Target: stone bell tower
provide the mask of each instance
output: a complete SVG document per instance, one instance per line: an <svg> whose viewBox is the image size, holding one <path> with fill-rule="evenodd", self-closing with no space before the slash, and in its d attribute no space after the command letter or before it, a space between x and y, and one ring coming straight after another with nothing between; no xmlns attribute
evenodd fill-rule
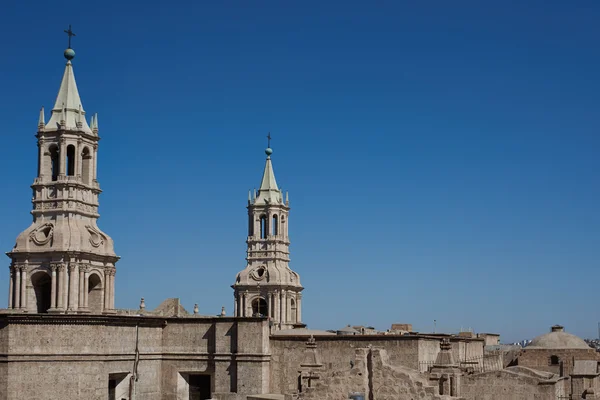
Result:
<svg viewBox="0 0 600 400"><path fill-rule="evenodd" d="M6 254L11 258L9 288L9 308L16 312L45 313L114 313L114 288L115 264L119 258L114 252L112 239L98 228L98 197L101 192L97 178L98 122L97 115L92 116L88 124L76 84L72 63L75 53L70 46L72 32L69 27L69 47L64 53L67 63L50 119L46 124L43 107L40 113L36 138L38 142L37 175L32 186L33 192L33 224L18 236L14 248Z"/></svg>
<svg viewBox="0 0 600 400"><path fill-rule="evenodd" d="M289 251L288 218L290 209L287 193L284 201L283 192L278 188L274 174L271 159L272 150L269 146L266 150L266 163L259 192L249 193L248 207L247 267L237 275L234 285L234 315L238 317L263 316L269 318L273 330L291 329L295 326L302 325L301 308L303 288L298 274L289 268Z"/></svg>

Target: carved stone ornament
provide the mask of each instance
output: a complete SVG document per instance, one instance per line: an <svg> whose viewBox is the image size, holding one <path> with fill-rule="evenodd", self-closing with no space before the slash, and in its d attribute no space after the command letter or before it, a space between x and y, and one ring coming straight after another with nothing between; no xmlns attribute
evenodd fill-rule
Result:
<svg viewBox="0 0 600 400"><path fill-rule="evenodd" d="M87 229L90 235L90 239L89 239L92 246L97 248L98 247L104 244L106 237L98 230L90 225L86 225L86 229Z"/></svg>
<svg viewBox="0 0 600 400"><path fill-rule="evenodd" d="M56 189L55 187L52 187L48 188L48 198L51 199L55 199L56 197Z"/></svg>
<svg viewBox="0 0 600 400"><path fill-rule="evenodd" d="M53 236L53 223L45 223L40 226L31 232L29 236L31 241L38 245L44 245L51 241Z"/></svg>
<svg viewBox="0 0 600 400"><path fill-rule="evenodd" d="M263 280L267 277L268 273L266 267L262 266L259 266L250 272L250 277L256 281L261 281Z"/></svg>

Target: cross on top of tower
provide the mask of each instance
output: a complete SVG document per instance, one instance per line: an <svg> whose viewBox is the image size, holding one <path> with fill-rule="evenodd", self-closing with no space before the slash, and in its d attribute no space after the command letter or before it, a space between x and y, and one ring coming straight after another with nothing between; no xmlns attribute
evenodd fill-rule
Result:
<svg viewBox="0 0 600 400"><path fill-rule="evenodd" d="M270 156L273 152L270 145L271 139L270 131L267 136L268 142L268 146L266 150L265 151L266 155L270 157Z"/></svg>
<svg viewBox="0 0 600 400"><path fill-rule="evenodd" d="M69 25L69 29L64 31L68 36L68 47L64 52L64 56L68 61L72 60L75 56L75 52L71 47L71 37L76 36L75 34L72 30L71 25Z"/></svg>
<svg viewBox="0 0 600 400"><path fill-rule="evenodd" d="M71 46L71 38L76 35L72 30L71 25L69 25L69 29L68 30L64 30L65 34L66 32L68 36L68 47L70 50Z"/></svg>

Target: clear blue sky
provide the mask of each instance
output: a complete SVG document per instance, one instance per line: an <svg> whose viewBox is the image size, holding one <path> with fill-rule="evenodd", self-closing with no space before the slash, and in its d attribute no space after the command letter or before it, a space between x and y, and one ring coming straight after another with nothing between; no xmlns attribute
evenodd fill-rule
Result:
<svg viewBox="0 0 600 400"><path fill-rule="evenodd" d="M203 314L217 314L223 304L231 314L233 301L231 285L237 272L244 268L247 190L258 185L262 174L267 131L272 132L277 183L291 194L292 268L300 273L304 289L303 319L313 328L338 328L347 324L369 324L385 330L393 322L412 323L417 331L430 331L436 318L439 330L451 332L464 328L502 333L504 340L516 340L547 332L550 324L563 323L568 331L586 337L597 336L600 235L600 108L599 3L595 1L430 1L296 1L195 1L183 2L145 1L61 2L4 1L0 21L2 44L0 111L4 152L0 160L3 194L0 204L0 249L9 252L18 233L30 225L30 186L36 172L36 128L39 106L52 107L63 74L67 24L73 24L76 78L86 111L99 113L100 141L98 172L102 189L99 226L114 238L118 255L116 307L136 308L142 296L150 309L168 297L179 297L190 311L196 302ZM1 304L6 304L9 258L0 277Z"/></svg>

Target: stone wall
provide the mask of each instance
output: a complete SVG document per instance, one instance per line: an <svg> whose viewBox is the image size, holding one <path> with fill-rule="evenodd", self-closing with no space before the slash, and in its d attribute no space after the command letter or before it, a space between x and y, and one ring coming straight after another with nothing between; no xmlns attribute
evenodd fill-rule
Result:
<svg viewBox="0 0 600 400"><path fill-rule="evenodd" d="M307 388L300 394L299 398L305 400L332 400L347 399L349 392L359 392L364 394L366 399L389 400L409 400L413 399L428 400L436 400L446 398L437 395L437 388L431 385L423 375L416 371L405 367L390 365L386 350L378 349L363 349L355 350L355 357L356 362L352 368L338 369L329 369L321 372L319 380L312 388Z"/></svg>
<svg viewBox="0 0 600 400"><path fill-rule="evenodd" d="M596 360L600 361L596 351L592 348L588 349L528 349L526 348L522 350L517 359L517 365L532 368L537 370L550 372L567 376L571 374L575 360ZM559 365L551 365L550 360L552 356L558 357ZM561 362L562 364L562 372L561 369Z"/></svg>
<svg viewBox="0 0 600 400"><path fill-rule="evenodd" d="M487 372L479 374L463 376L461 380L461 395L467 399L506 400L555 400L560 396L566 396L565 390L567 390L565 383L569 380L559 378L550 374L546 374L524 368L513 367L504 370Z"/></svg>
<svg viewBox="0 0 600 400"><path fill-rule="evenodd" d="M424 372L435 360L440 350L440 337L413 335L356 335L354 336L317 336L316 340L321 361L325 370L350 370L356 362L356 349L367 348L370 344L373 348L385 350L390 365L404 367L417 371ZM305 349L306 336L271 336L271 343L272 360L271 365L271 393L291 393L297 390L298 384L299 369ZM475 357L483 356L483 339L472 340L451 338L452 350L456 358L459 354Z"/></svg>
<svg viewBox="0 0 600 400"><path fill-rule="evenodd" d="M191 374L209 375L212 398L227 400L245 400L247 395L269 392L269 365L270 359L267 321L261 319L205 318L172 318L72 315L0 315L0 400L27 399L107 399L109 380L117 377L122 381L117 390L128 398L129 381L126 377L132 373L136 356L136 336L139 351L138 380L135 384L136 399L148 400L178 400L184 398L189 390L185 377Z"/></svg>

